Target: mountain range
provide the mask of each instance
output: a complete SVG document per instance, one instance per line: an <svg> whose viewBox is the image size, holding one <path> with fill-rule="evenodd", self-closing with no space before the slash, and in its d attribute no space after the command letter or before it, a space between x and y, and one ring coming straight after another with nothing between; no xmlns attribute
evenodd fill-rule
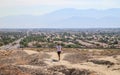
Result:
<svg viewBox="0 0 120 75"><path fill-rule="evenodd" d="M67 8L65 9L61 9L53 12L38 16L26 15L9 16L4 17L0 18L0 28L100 28L98 27L103 28L112 28L116 27L114 28L120 27L120 8L116 8L103 10L89 9L79 9Z"/></svg>

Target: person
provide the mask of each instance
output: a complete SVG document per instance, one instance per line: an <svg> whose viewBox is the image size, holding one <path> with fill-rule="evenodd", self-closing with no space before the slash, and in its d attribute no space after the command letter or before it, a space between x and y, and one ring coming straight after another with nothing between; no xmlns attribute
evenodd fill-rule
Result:
<svg viewBox="0 0 120 75"><path fill-rule="evenodd" d="M60 55L62 51L62 46L58 43L56 47L58 56L58 60L60 60Z"/></svg>

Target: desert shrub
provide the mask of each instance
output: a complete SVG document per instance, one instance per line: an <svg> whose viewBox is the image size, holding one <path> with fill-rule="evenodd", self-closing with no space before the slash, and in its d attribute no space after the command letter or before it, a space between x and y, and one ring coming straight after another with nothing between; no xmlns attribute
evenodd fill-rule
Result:
<svg viewBox="0 0 120 75"><path fill-rule="evenodd" d="M75 44L69 44L64 46L66 48L80 48L82 46Z"/></svg>

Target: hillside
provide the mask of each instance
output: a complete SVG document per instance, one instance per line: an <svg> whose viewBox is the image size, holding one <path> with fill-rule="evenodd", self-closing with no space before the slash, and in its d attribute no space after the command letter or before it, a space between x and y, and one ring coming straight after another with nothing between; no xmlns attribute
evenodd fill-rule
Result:
<svg viewBox="0 0 120 75"><path fill-rule="evenodd" d="M4 50L0 50L0 75L119 75L120 73L120 51L118 50L106 50L88 49L90 50L86 49L82 50L83 49L63 49L64 51L62 54L62 58L59 62L57 59L57 55L54 49L48 49L46 50L42 49L38 50L40 49L35 50L37 49L32 50L29 48L30 49L18 50L10 50L8 51Z"/></svg>

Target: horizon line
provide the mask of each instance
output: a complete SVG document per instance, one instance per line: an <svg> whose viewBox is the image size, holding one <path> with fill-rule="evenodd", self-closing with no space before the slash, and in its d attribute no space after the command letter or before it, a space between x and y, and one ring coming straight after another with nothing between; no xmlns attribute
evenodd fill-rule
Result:
<svg viewBox="0 0 120 75"><path fill-rule="evenodd" d="M90 28L0 28L1 29L120 29L120 27L103 27L105 28L101 27L95 27L97 28L92 27Z"/></svg>

